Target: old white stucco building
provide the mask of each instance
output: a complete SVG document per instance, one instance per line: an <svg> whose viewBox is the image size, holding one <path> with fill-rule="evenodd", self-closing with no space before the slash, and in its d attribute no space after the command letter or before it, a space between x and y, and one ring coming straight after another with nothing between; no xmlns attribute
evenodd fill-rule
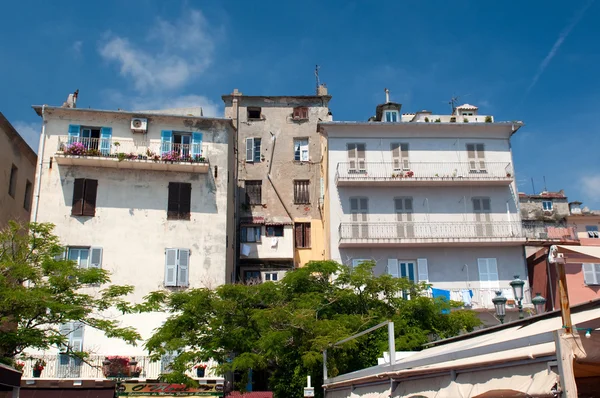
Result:
<svg viewBox="0 0 600 398"><path fill-rule="evenodd" d="M232 149L234 130L231 120L201 117L199 113L188 110L178 114L173 110L166 114L158 112L133 112L34 106L35 111L44 119L39 153L43 160L36 184L32 214L32 221L56 224L55 232L67 249L67 257L83 267L100 267L110 271L112 284L133 285L136 291L128 298L133 302L139 302L150 292L162 289L173 290L204 287L213 288L232 281L233 273L233 202ZM101 358L107 355L127 355L145 359L143 344L133 347L115 339L109 339L97 331L77 325L65 325L71 344ZM134 326L146 340L167 317L164 313L121 315L113 313L125 325ZM66 363L57 362L56 368L70 366L69 376L83 375L86 370L76 370L66 357ZM145 376L156 376L161 369L148 369Z"/></svg>
<svg viewBox="0 0 600 398"><path fill-rule="evenodd" d="M494 122L492 117L478 115L477 108L470 105L457 107L452 115L434 115L426 111L415 114L400 114L401 105L388 101L377 107L377 115L368 122L323 122L318 125L324 138L326 170L325 206L327 239L327 257L347 265L355 265L365 260L375 260L377 274L385 273L433 284L433 294L464 302L467 308L493 308L491 300L495 290L502 290L509 301L514 296L508 283L518 274L525 280L527 276L523 249L524 239L522 234L509 138L523 125L517 122Z"/></svg>

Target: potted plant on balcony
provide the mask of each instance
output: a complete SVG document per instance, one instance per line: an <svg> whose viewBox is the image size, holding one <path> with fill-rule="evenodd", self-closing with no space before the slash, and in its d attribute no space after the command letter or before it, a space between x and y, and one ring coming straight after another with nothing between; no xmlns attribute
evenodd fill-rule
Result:
<svg viewBox="0 0 600 398"><path fill-rule="evenodd" d="M414 172L411 170L406 171L404 174L406 177L410 177L409 178L414 176Z"/></svg>
<svg viewBox="0 0 600 398"><path fill-rule="evenodd" d="M24 366L25 368L25 363L20 361L16 361L13 366L15 369L21 372L23 372Z"/></svg>
<svg viewBox="0 0 600 398"><path fill-rule="evenodd" d="M139 366L136 366L131 369L131 377L140 377L142 370L143 369Z"/></svg>
<svg viewBox="0 0 600 398"><path fill-rule="evenodd" d="M131 372L131 363L130 358L121 356L110 356L105 358L103 362L103 372L105 377L126 377L130 376ZM134 363L137 364L137 362Z"/></svg>
<svg viewBox="0 0 600 398"><path fill-rule="evenodd" d="M46 365L46 362L42 359L37 359L33 366L33 376L34 378L38 378L40 377L42 372Z"/></svg>
<svg viewBox="0 0 600 398"><path fill-rule="evenodd" d="M82 156L86 155L87 150L84 144L80 142L75 142L71 144L66 148L65 152L67 155Z"/></svg>
<svg viewBox="0 0 600 398"><path fill-rule="evenodd" d="M196 373L197 377L204 377L205 375L205 371L207 366L204 364L200 364L193 367L196 369Z"/></svg>

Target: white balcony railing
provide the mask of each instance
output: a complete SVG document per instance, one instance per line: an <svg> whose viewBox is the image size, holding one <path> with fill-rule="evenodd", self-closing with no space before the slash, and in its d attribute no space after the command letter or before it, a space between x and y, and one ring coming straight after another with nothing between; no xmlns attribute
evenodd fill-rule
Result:
<svg viewBox="0 0 600 398"><path fill-rule="evenodd" d="M392 182L400 184L423 182L436 182L449 183L465 181L480 181L485 182L508 183L512 181L514 174L511 163L503 162L474 161L464 162L405 162L401 164L390 162L341 162L337 164L336 183L353 182Z"/></svg>
<svg viewBox="0 0 600 398"><path fill-rule="evenodd" d="M107 356L101 355L90 355L86 362L64 355L56 354L54 355L33 355L29 356L24 360L25 366L23 370L23 378L31 378L33 375L33 367L37 359L42 359L47 363L41 374L41 378L56 378L60 379L65 378L100 379L106 378L103 372L103 362ZM156 379L160 374L170 372L169 365L175 357L169 356L165 356L159 361L153 361L147 356L139 356L130 358L138 362L134 367L140 367L139 376L135 375L125 375L124 378ZM210 378L221 378L216 375L214 369L217 364L213 361L205 363L207 366L203 379ZM191 368L187 373L191 377L196 377L195 373Z"/></svg>
<svg viewBox="0 0 600 398"><path fill-rule="evenodd" d="M339 228L340 240L363 240L376 242L382 240L409 240L416 239L423 240L446 239L456 239L463 238L480 240L510 238L522 238L521 222L465 222L457 221L455 222L357 222L341 223Z"/></svg>

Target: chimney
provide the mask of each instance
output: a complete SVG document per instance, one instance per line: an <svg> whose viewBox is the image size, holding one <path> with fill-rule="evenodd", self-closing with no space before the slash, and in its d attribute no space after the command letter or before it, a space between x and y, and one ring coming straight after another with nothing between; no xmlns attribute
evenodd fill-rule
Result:
<svg viewBox="0 0 600 398"><path fill-rule="evenodd" d="M390 102L389 94L389 90L386 88L384 89L385 93L385 102L386 104Z"/></svg>
<svg viewBox="0 0 600 398"><path fill-rule="evenodd" d="M573 214L581 214L582 212L581 208L580 207L582 203L583 202L575 201L574 202L570 202L569 205L570 213Z"/></svg>
<svg viewBox="0 0 600 398"><path fill-rule="evenodd" d="M317 88L317 96L327 96L328 94L328 90L325 84L320 84Z"/></svg>

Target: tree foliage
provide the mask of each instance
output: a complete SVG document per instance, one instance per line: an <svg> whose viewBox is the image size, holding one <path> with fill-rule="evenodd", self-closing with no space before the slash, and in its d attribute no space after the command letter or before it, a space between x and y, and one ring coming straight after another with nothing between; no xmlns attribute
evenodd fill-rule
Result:
<svg viewBox="0 0 600 398"><path fill-rule="evenodd" d="M219 362L218 372L238 371L241 377L236 387L243 390L249 369L269 374L269 386L277 397L301 397L307 374L315 380L322 380L322 350L329 348L328 370L331 376L375 365L382 352L387 350L387 330L380 330L331 349L332 344L386 320L395 321L396 350L420 350L423 344L433 339L450 337L472 329L480 323L474 312L450 309L459 304L434 300L424 296L426 284L414 284L403 278L394 278L388 275L373 276L374 263L364 263L355 268L344 267L334 261L318 261L288 273L279 283L270 282L254 285L223 285L215 290L199 289L171 293L157 292L150 296L146 304L148 309L170 311L169 318L146 343L147 349L157 358L168 352L179 352L168 377L170 381L185 381L184 372L198 362L212 358ZM317 386L317 396L322 396L322 391Z"/></svg>
<svg viewBox="0 0 600 398"><path fill-rule="evenodd" d="M10 363L26 349L47 349L54 346L71 355L85 357L85 353L74 353L68 345L68 337L59 332L59 325L69 322L79 322L102 331L109 337L118 337L134 345L140 337L134 329L119 327L118 321L103 318L101 313L113 307L129 312L130 308L124 296L132 292L133 287L112 285L105 288L99 287L110 282L109 275L105 270L92 268L84 269L77 266L74 262L64 259L64 248L60 246L58 238L52 233L54 225L47 223L33 223L26 225L20 225L11 221L7 227L0 232L0 361Z"/></svg>

